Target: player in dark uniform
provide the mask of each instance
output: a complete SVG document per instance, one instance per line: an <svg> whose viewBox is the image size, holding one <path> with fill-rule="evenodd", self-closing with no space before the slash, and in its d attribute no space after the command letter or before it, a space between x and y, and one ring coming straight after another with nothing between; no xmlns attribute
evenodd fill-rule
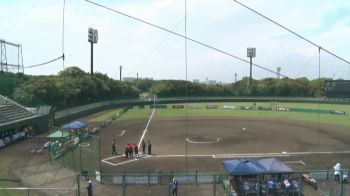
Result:
<svg viewBox="0 0 350 196"><path fill-rule="evenodd" d="M128 160L129 156L129 149L127 144L125 147L125 156Z"/></svg>
<svg viewBox="0 0 350 196"><path fill-rule="evenodd" d="M142 146L143 154L147 154L145 152L146 147L146 143L143 139L142 141Z"/></svg>
<svg viewBox="0 0 350 196"><path fill-rule="evenodd" d="M151 155L151 151L152 145L149 139L148 142L148 154Z"/></svg>
<svg viewBox="0 0 350 196"><path fill-rule="evenodd" d="M112 142L112 156L113 154L117 155L116 148L116 143L114 139Z"/></svg>

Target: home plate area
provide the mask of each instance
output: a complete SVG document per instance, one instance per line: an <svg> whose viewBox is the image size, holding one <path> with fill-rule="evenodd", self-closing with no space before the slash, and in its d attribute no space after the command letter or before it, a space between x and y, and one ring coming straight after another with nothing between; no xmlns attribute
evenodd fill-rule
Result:
<svg viewBox="0 0 350 196"><path fill-rule="evenodd" d="M124 164L140 160L147 157L149 155L145 154L139 154L139 156L137 157L130 158L126 158L125 155L111 156L113 157L106 158L102 160L102 162L110 165L115 166Z"/></svg>

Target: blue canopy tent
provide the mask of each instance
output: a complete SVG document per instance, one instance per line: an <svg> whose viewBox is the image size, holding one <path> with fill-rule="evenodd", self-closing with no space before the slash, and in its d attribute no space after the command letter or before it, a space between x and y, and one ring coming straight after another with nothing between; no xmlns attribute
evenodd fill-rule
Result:
<svg viewBox="0 0 350 196"><path fill-rule="evenodd" d="M279 160L280 159L274 158L265 158L267 159L262 159L258 161L266 170L269 174L269 172L274 173L293 173L293 169L292 169L284 163Z"/></svg>
<svg viewBox="0 0 350 196"><path fill-rule="evenodd" d="M63 126L64 129L81 129L86 127L87 125L87 123L83 121L79 120L75 121L74 121Z"/></svg>
<svg viewBox="0 0 350 196"><path fill-rule="evenodd" d="M235 160L231 160L223 161L223 166L229 174L233 174L248 175L253 174L266 173L266 171L265 167L258 162L258 161L250 159L233 159Z"/></svg>

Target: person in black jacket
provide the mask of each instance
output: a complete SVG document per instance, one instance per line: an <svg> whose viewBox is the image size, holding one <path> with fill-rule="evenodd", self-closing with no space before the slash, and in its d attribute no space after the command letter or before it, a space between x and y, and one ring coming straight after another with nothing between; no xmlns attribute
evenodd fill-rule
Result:
<svg viewBox="0 0 350 196"><path fill-rule="evenodd" d="M128 145L126 145L125 150L125 156L127 160L129 157L129 149Z"/></svg>
<svg viewBox="0 0 350 196"><path fill-rule="evenodd" d="M92 196L93 190L92 186L92 182L93 181L89 180L89 183L87 187L88 196Z"/></svg>
<svg viewBox="0 0 350 196"><path fill-rule="evenodd" d="M113 155L117 155L116 148L116 143L114 139L112 142L112 155L115 154Z"/></svg>
<svg viewBox="0 0 350 196"><path fill-rule="evenodd" d="M152 145L149 139L148 142L148 154L151 155L151 151Z"/></svg>
<svg viewBox="0 0 350 196"><path fill-rule="evenodd" d="M147 154L145 152L146 144L146 143L143 139L142 141L142 146L143 154Z"/></svg>

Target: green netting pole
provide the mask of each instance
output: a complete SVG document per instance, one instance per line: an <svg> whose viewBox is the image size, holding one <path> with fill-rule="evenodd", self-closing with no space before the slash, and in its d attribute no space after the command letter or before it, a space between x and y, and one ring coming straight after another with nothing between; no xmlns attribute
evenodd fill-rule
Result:
<svg viewBox="0 0 350 196"><path fill-rule="evenodd" d="M256 185L257 195L260 196L260 190L261 186L260 188L261 184L260 185L261 181L261 176L262 175L258 174L258 181Z"/></svg>
<svg viewBox="0 0 350 196"><path fill-rule="evenodd" d="M79 174L75 177L77 177L76 181L77 179L77 185L78 191L77 192L78 194L76 195L80 196L80 177L81 179L80 174Z"/></svg>
<svg viewBox="0 0 350 196"><path fill-rule="evenodd" d="M299 180L300 184L299 185L299 191L298 196L301 196L301 192L302 182L301 184L302 180L302 178L300 175ZM328 176L328 172L327 170L327 174Z"/></svg>
<svg viewBox="0 0 350 196"><path fill-rule="evenodd" d="M122 192L122 196L125 196L126 180L125 177L126 173L124 170L122 180L122 188L123 186Z"/></svg>
<svg viewBox="0 0 350 196"><path fill-rule="evenodd" d="M98 164L100 172L100 180L101 186L103 184L102 181L102 177L101 162L101 157L100 148L101 150L100 146L101 144L100 143L100 139L98 136L98 144L99 142L98 149L98 156L99 154Z"/></svg>
<svg viewBox="0 0 350 196"><path fill-rule="evenodd" d="M343 196L343 170L341 170L340 173L340 178L339 176L340 184L340 196Z"/></svg>
<svg viewBox="0 0 350 196"><path fill-rule="evenodd" d="M216 196L216 174L214 174L213 177L214 178L213 181L213 196Z"/></svg>
<svg viewBox="0 0 350 196"><path fill-rule="evenodd" d="M79 161L80 169L80 173L82 170L82 163L81 150L81 145L79 144L78 143L79 147Z"/></svg>
<svg viewBox="0 0 350 196"><path fill-rule="evenodd" d="M172 173L173 172L169 171L168 180L168 196L172 195L171 194L171 177Z"/></svg>

